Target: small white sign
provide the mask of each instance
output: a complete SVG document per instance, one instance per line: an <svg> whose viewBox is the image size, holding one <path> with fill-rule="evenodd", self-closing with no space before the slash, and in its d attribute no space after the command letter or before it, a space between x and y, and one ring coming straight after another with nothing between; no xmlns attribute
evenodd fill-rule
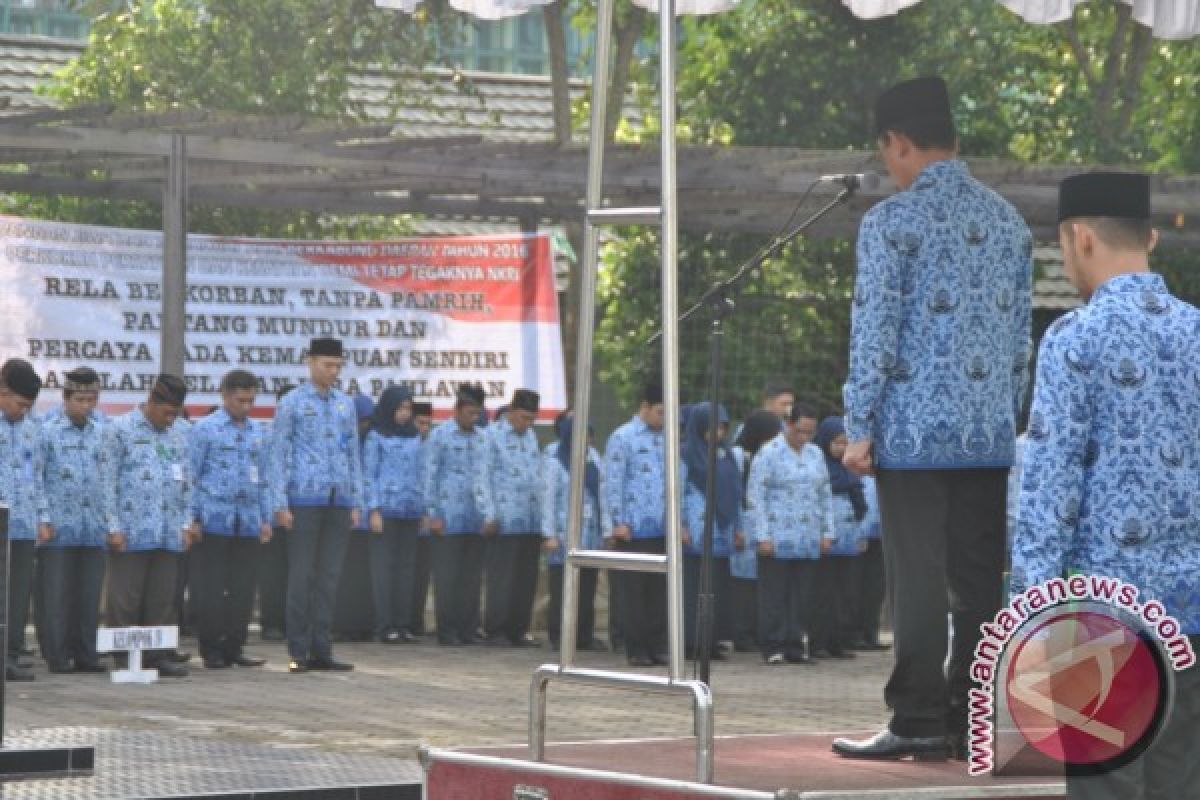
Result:
<svg viewBox="0 0 1200 800"><path fill-rule="evenodd" d="M128 652L128 669L109 672L112 683L152 683L158 681L158 669L142 669L142 650L174 649L178 644L178 626L158 626L153 627L101 628L97 630L97 652Z"/></svg>

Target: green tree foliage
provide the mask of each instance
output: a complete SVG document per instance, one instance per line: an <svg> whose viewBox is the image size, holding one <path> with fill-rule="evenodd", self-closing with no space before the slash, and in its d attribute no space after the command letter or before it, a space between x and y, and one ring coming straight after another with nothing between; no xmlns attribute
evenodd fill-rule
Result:
<svg viewBox="0 0 1200 800"><path fill-rule="evenodd" d="M412 15L377 8L372 0L131 0L121 3L100 0L82 3L82 9L95 17L86 50L47 91L67 108L108 103L119 112L160 114L188 110L271 116L286 115L350 123L366 118L361 96L355 92L355 77L367 69L397 76L394 93L399 95L433 54L438 37L450 36L450 11L441 3ZM408 218L332 217L311 212L267 211L192 206L188 227L194 232L285 237L380 236L402 234L410 225ZM161 226L160 208L153 204L66 197L9 197L5 212L69 221L151 228Z"/></svg>
<svg viewBox="0 0 1200 800"><path fill-rule="evenodd" d="M859 21L837 0L751 0L730 13L684 20L679 74L680 137L696 143L831 149L875 147L871 115L874 96L896 81L934 72L948 78L965 154L1046 163L1135 163L1152 170L1200 170L1200 44L1158 42L1128 18L1128 6L1114 2L1087 3L1070 22L1046 28L1027 24L991 0L927 0L912 9L882 20ZM729 327L729 378L724 387L735 415L754 408L763 378L785 377L825 409L838 408L844 374L854 267L852 242L800 240L748 284L739 315ZM659 317L657 237L636 233L606 248L600 298L605 313L596 344L602 375L613 381L624 400L632 403L640 378L659 363L643 343ZM681 301L685 307L715 279L726 276L764 241L763 237L683 235L680 255ZM702 328L686 328L681 339L683 401L702 398L706 385L707 342ZM1173 286L1187 297L1200 298L1196 258L1175 252L1158 259Z"/></svg>

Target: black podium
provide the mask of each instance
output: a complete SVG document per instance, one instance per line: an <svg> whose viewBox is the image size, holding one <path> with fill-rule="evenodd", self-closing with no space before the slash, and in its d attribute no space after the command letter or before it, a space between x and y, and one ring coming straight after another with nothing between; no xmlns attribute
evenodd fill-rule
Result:
<svg viewBox="0 0 1200 800"><path fill-rule="evenodd" d="M41 749L10 749L4 745L4 740L7 661L8 611L8 586L10 551L8 532L9 508L0 504L0 781L16 779L22 776L43 776L49 774L90 774L94 767L94 748L89 746L53 747Z"/></svg>

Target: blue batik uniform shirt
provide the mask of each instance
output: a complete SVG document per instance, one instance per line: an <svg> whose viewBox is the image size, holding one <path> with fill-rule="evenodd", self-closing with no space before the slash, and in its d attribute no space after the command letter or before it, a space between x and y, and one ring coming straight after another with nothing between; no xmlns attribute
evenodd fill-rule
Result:
<svg viewBox="0 0 1200 800"><path fill-rule="evenodd" d="M541 532L542 479L541 470L542 453L532 427L519 435L506 419L502 419L482 432L482 460L475 474L474 490L478 507L484 522L498 522L501 534L525 534Z"/></svg>
<svg viewBox="0 0 1200 800"><path fill-rule="evenodd" d="M567 545L567 527L569 504L570 474L557 457L556 451L542 458L542 510L541 519L543 539L556 539L560 547L548 555L547 564L559 567L564 564ZM584 549L596 550L604 547L601 525L601 513L596 501L604 496L604 476L598 451L588 446L588 462L595 466L599 474L599 486L598 497L594 499L585 487L584 493L582 543Z"/></svg>
<svg viewBox="0 0 1200 800"><path fill-rule="evenodd" d="M613 432L607 443L603 467L602 527L606 536L610 536L614 528L623 525L630 526L633 539L663 538L666 534L665 436L663 430L651 428L637 415ZM685 466L680 462L679 471L680 490L678 500L682 514L682 490L687 480Z"/></svg>
<svg viewBox="0 0 1200 800"><path fill-rule="evenodd" d="M821 555L822 540L834 541L836 537L832 492L824 454L816 445L806 444L799 453L789 445L783 434L762 446L751 462L747 493L749 533L753 546L770 541L774 548L773 558L782 559L818 559Z"/></svg>
<svg viewBox="0 0 1200 800"><path fill-rule="evenodd" d="M854 294L849 374L844 389L847 434L851 443L871 439L877 466L888 469L1006 468L1012 464L1016 417L1025 392L1030 346L1032 262L1032 238L1026 225L1011 204L971 177L964 162L946 159L927 166L910 188L876 205L863 217L858 240L858 272Z"/></svg>
<svg viewBox="0 0 1200 800"><path fill-rule="evenodd" d="M119 417L102 428L101 470L105 515L108 533L123 533L127 536L126 550L131 552L155 550L182 551L185 531L192 523L192 487L189 474L188 435L189 426L180 420L162 432L151 425L139 408Z"/></svg>
<svg viewBox="0 0 1200 800"><path fill-rule="evenodd" d="M386 436L372 430L367 436L364 444L365 484L368 511L380 511L385 518L409 520L420 519L424 511L423 475L424 441L418 436Z"/></svg>
<svg viewBox="0 0 1200 800"><path fill-rule="evenodd" d="M1156 598L1182 624L1184 634L1200 633L1200 311L1168 294L1161 276L1146 273L1117 276L1098 289L1086 306L1059 319L1042 339L1034 397L1025 444L1011 586L1014 594L1071 571L1121 578L1140 589L1142 604Z"/></svg>
<svg viewBox="0 0 1200 800"><path fill-rule="evenodd" d="M332 387L324 396L310 383L304 383L285 396L278 406L272 432L272 449L275 511L293 507L333 506L360 510L364 504L361 455L354 404L348 395Z"/></svg>
<svg viewBox="0 0 1200 800"><path fill-rule="evenodd" d="M65 413L46 415L42 422L42 439L45 458L44 483L49 519L55 530L54 538L44 546L55 547L105 547L107 533L103 499L101 466L102 428L107 422L101 423L94 414L81 426L75 425Z"/></svg>
<svg viewBox="0 0 1200 800"><path fill-rule="evenodd" d="M36 540L38 524L49 521L43 483L44 458L39 424L27 415L15 423L0 414L0 501L9 507L9 538L15 540Z"/></svg>
<svg viewBox="0 0 1200 800"><path fill-rule="evenodd" d="M476 472L480 469L483 456L483 430L475 428L468 432L462 430L456 420L450 419L433 429L425 445L424 494L428 517L444 521L446 534L481 534L483 520L477 504L474 488Z"/></svg>
<svg viewBox="0 0 1200 800"><path fill-rule="evenodd" d="M262 523L271 521L272 509L271 491L266 481L270 468L269 451L269 433L259 421L248 419L239 426L225 410L221 409L196 422L189 431L190 457L195 484L193 492L193 518L200 522L204 533L225 536L258 537Z"/></svg>

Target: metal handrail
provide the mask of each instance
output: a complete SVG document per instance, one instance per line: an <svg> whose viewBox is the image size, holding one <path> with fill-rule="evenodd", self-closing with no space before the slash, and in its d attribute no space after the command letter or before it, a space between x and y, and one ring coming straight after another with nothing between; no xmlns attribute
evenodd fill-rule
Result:
<svg viewBox="0 0 1200 800"><path fill-rule="evenodd" d="M547 686L552 680L630 690L691 696L697 745L697 778L702 782L713 781L713 703L710 688L703 682L684 679L681 507L677 501L666 502L666 554L652 556L582 550L584 479L588 442L583 434L572 439L566 550L563 577L559 663L537 668L530 687L529 743L533 761L545 760ZM675 0L660 0L658 13L661 99L661 205L657 207L601 208L607 104L615 0L598 0L596 45L586 195L585 233L577 337L574 430L587 431L589 423L600 224L656 224L661 227L662 355L665 416L665 497L680 498L679 354L678 273L677 267L678 225L675 124L675 65L676 49ZM590 567L667 573L668 671L667 677L584 669L575 666L577 621L579 601L579 568Z"/></svg>

